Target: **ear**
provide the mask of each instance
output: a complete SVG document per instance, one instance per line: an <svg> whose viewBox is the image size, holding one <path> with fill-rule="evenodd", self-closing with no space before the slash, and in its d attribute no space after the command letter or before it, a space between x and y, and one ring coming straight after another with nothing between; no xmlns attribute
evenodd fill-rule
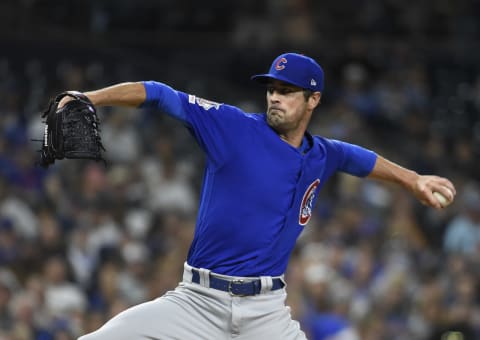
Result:
<svg viewBox="0 0 480 340"><path fill-rule="evenodd" d="M311 110L315 109L320 103L321 97L321 92L317 92L319 91L315 92L308 98L308 105Z"/></svg>

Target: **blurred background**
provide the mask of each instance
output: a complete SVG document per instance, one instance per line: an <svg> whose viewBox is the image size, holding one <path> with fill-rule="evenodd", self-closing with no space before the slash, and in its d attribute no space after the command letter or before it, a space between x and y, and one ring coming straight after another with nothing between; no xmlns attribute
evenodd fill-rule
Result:
<svg viewBox="0 0 480 340"><path fill-rule="evenodd" d="M109 318L130 306L159 296L178 284L193 231L202 176L203 154L181 124L154 110L99 109L108 167L96 162L60 161L47 170L34 166L40 144L30 139L42 139L43 129L40 114L52 96L64 90L91 90L124 81L159 80L183 92L239 106L249 112L263 112L265 91L249 80L250 75L266 71L274 57L288 50L314 56L326 72L325 92L309 129L313 133L362 145L422 174L435 174L452 179L459 193L454 204L440 211L424 207L399 187L338 174L324 187L312 219L297 243L287 274L289 305L310 339L398 339L480 339L480 0L447 0L427 1L397 0L315 1L311 0L221 1L156 0L114 1L2 0L0 9L0 340L74 339L101 326Z"/></svg>

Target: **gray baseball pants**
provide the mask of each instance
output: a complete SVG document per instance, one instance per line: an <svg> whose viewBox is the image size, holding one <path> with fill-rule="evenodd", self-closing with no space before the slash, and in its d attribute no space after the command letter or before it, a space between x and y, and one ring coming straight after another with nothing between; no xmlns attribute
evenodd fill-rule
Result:
<svg viewBox="0 0 480 340"><path fill-rule="evenodd" d="M285 288L270 291L272 277L262 277L262 290L260 294L252 296L232 296L228 293L208 287L210 271L204 269L200 270L200 284L192 283L192 274L190 265L185 264L183 280L174 291L170 291L156 299L127 309L110 320L95 332L82 336L79 340L115 339L120 340L152 339L167 340L222 340L226 339L247 340L283 339L288 340L306 339L305 334L300 330L299 323L291 318L289 307L285 305L286 293ZM223 278L244 279L248 278L231 277L218 275Z"/></svg>

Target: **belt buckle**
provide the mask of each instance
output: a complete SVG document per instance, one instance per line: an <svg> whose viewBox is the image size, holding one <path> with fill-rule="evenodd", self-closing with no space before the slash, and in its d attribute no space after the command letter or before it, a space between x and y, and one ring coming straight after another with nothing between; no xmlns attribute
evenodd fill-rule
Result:
<svg viewBox="0 0 480 340"><path fill-rule="evenodd" d="M232 291L232 284L243 284L245 281L242 279L237 279L229 281L228 286L228 293L232 296L243 297L248 295L245 294L236 294L233 292Z"/></svg>

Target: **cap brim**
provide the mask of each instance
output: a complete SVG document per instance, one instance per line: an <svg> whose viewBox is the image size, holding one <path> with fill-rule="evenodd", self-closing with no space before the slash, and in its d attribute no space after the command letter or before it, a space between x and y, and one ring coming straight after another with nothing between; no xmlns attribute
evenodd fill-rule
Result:
<svg viewBox="0 0 480 340"><path fill-rule="evenodd" d="M251 80L253 80L262 84L266 84L272 80L279 80L292 85L302 88L304 88L302 85L294 83L287 79L283 77L278 75L266 74L258 74L260 75L255 75L251 77Z"/></svg>
<svg viewBox="0 0 480 340"><path fill-rule="evenodd" d="M267 74L259 74L257 75L252 75L250 79L263 84L266 83L272 79L274 79L271 75Z"/></svg>

